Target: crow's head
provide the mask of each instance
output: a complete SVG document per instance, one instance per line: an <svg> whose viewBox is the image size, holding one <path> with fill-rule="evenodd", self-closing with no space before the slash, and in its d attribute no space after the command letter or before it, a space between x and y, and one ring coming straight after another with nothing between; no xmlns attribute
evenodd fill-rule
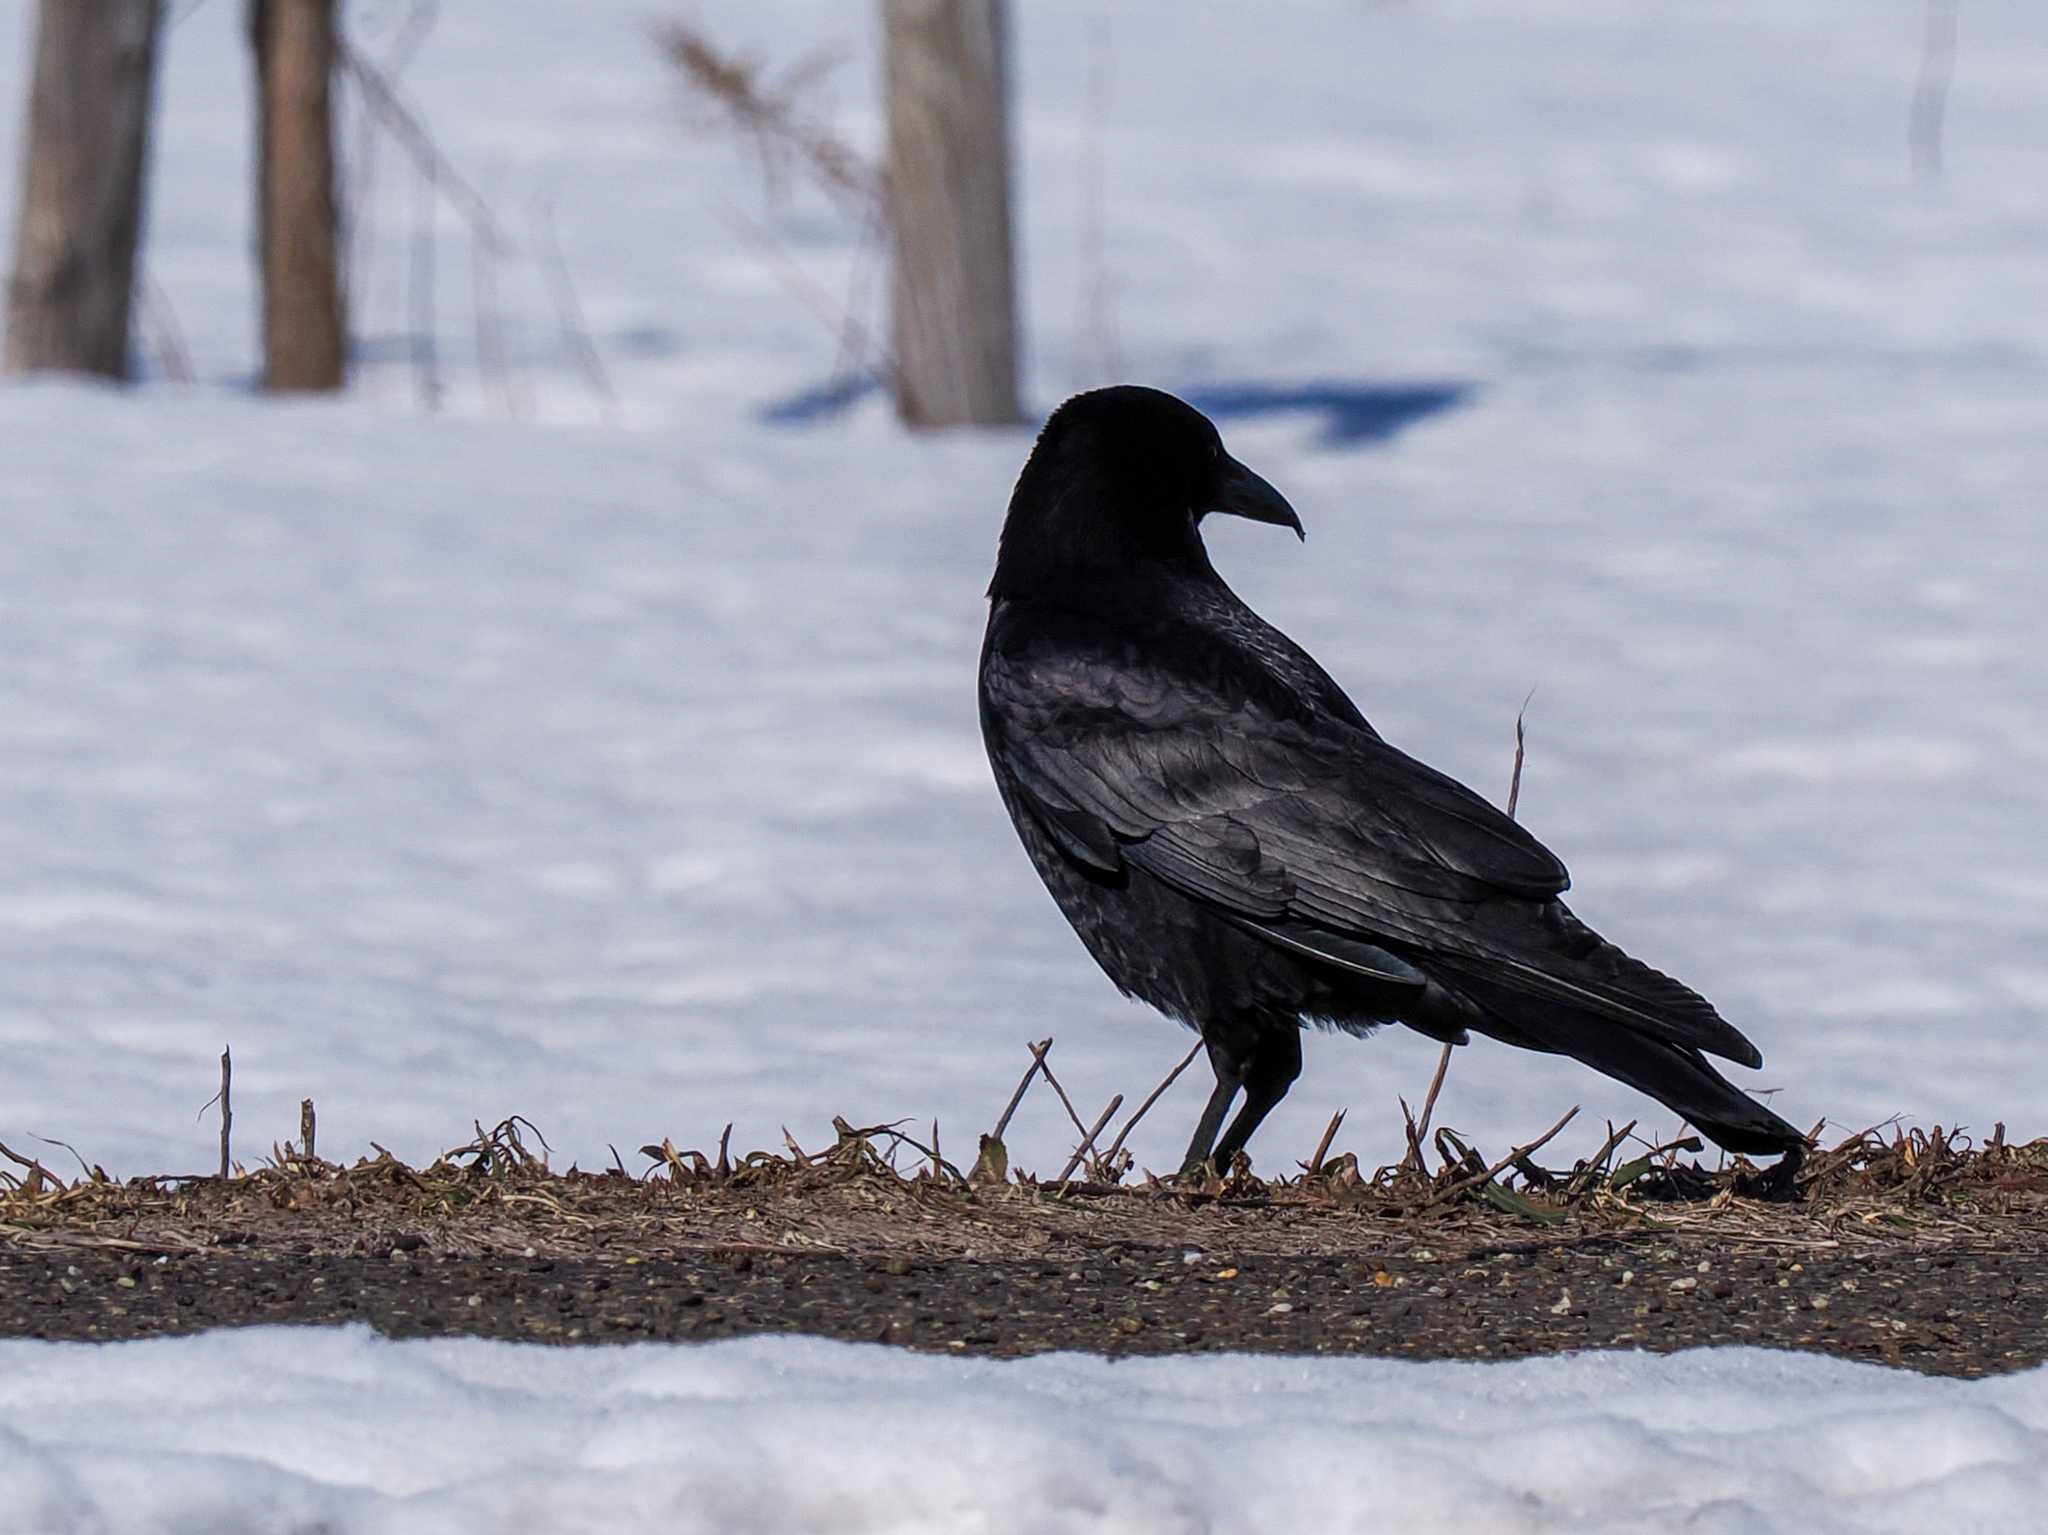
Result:
<svg viewBox="0 0 2048 1535"><path fill-rule="evenodd" d="M1050 416L1018 480L1005 521L991 597L1045 594L1062 582L1115 580L1156 564L1207 564L1197 528L1204 515L1225 513L1303 531L1299 517L1276 489L1228 454L1214 425L1196 409L1162 390L1126 385L1091 391L1069 399Z"/></svg>

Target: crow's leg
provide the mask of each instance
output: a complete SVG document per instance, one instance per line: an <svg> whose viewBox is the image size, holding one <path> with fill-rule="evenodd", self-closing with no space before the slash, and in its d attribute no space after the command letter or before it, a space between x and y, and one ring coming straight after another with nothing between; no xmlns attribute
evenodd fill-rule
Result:
<svg viewBox="0 0 2048 1535"><path fill-rule="evenodd" d="M1301 1029L1290 1020L1284 1027L1262 1031L1243 1073L1244 1102L1213 1154L1218 1169L1227 1170L1234 1156L1243 1149L1264 1118L1284 1097L1302 1070Z"/></svg>
<svg viewBox="0 0 2048 1535"><path fill-rule="evenodd" d="M1216 1082L1195 1129L1180 1171L1183 1177L1198 1176L1207 1163L1225 1116L1243 1083L1247 1056L1243 1041L1228 1038L1219 1031L1216 1039L1205 1038L1207 1052Z"/></svg>

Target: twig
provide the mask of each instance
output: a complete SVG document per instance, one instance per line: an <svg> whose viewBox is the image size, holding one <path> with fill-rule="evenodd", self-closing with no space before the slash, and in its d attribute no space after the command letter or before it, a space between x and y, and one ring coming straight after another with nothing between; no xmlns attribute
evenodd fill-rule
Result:
<svg viewBox="0 0 2048 1535"><path fill-rule="evenodd" d="M498 291L495 252L471 230L472 313L479 370L487 386L495 388L507 416L516 419L524 413L509 369Z"/></svg>
<svg viewBox="0 0 2048 1535"><path fill-rule="evenodd" d="M1482 1172L1471 1175L1452 1184L1419 1206L1417 1212L1430 1209L1471 1188L1490 1182L1519 1159L1530 1156L1562 1131L1580 1111L1575 1105L1555 1124L1539 1138L1515 1149Z"/></svg>
<svg viewBox="0 0 2048 1535"><path fill-rule="evenodd" d="M355 149L346 162L354 174L342 195L341 219L345 249L340 277L345 307L354 310L356 294L368 292L369 282L357 275L360 232L369 226L369 205L375 178L378 112L373 108L366 91L359 89ZM386 100L395 96L395 85L432 28L437 9L436 0L415 0L397 26L378 71L386 87Z"/></svg>
<svg viewBox="0 0 2048 1535"><path fill-rule="evenodd" d="M724 1128L720 1136L718 1161L715 1168L716 1175L722 1180L729 1179L733 1173L729 1158L729 1146L733 1125L729 1122Z"/></svg>
<svg viewBox="0 0 2048 1535"><path fill-rule="evenodd" d="M336 37L338 63L356 83L367 106L375 110L393 134L408 151L438 192L446 197L500 255L513 249L492 210L440 150L422 120L409 108L383 73Z"/></svg>
<svg viewBox="0 0 2048 1535"><path fill-rule="evenodd" d="M194 382L194 374L189 355L167 295L154 280L145 276L138 285L140 317L145 328L151 332L154 346L165 375L173 383L184 385Z"/></svg>
<svg viewBox="0 0 2048 1535"><path fill-rule="evenodd" d="M1309 1161L1305 1166L1305 1170L1310 1176L1320 1175L1324 1159L1345 1117L1346 1111L1341 1108L1333 1114Z"/></svg>
<svg viewBox="0 0 2048 1535"><path fill-rule="evenodd" d="M1204 1047L1199 1039L1188 1053L1147 1096L1121 1128L1110 1146L1097 1161L1104 1165L1111 1164L1133 1128L1194 1060Z"/></svg>
<svg viewBox="0 0 2048 1535"><path fill-rule="evenodd" d="M859 368L848 371L867 371L893 386L897 374L895 359L850 311L841 309L832 294L815 281L783 249L774 233L726 198L712 197L712 206L729 227L749 241L792 297L824 324L839 342L841 359L851 355L860 358Z"/></svg>
<svg viewBox="0 0 2048 1535"><path fill-rule="evenodd" d="M1518 710L1515 725L1515 749L1511 777L1511 784L1506 806L1506 814L1511 820L1515 818L1524 763L1525 742L1524 721L1527 706L1535 690L1533 686Z"/></svg>
<svg viewBox="0 0 2048 1535"><path fill-rule="evenodd" d="M1092 1127L1085 1131L1081 1142L1056 1181L1062 1189L1087 1156L1095 1138L1121 1106L1124 1097L1118 1093L1110 1101Z"/></svg>
<svg viewBox="0 0 2048 1535"><path fill-rule="evenodd" d="M1409 1146L1415 1168L1420 1173L1427 1175L1426 1159L1423 1150L1423 1141L1427 1135L1433 1110L1446 1075L1454 1046L1445 1043L1425 1097L1419 1122L1410 1120L1407 1127ZM1404 1099L1401 1104L1406 1118L1407 1107Z"/></svg>
<svg viewBox="0 0 2048 1535"><path fill-rule="evenodd" d="M1075 1110L1068 1096L1047 1062L1042 1061L1040 1068L1045 1078L1055 1091L1064 1107L1077 1133L1088 1134L1086 1127Z"/></svg>
<svg viewBox="0 0 2048 1535"><path fill-rule="evenodd" d="M844 1120L835 1120L835 1127L842 1127L841 1136L864 1139L877 1135L886 1135L894 1141L919 1153L934 1162L934 1176L941 1178L949 1174L964 1190L973 1188L972 1180L954 1164L940 1156L935 1145L928 1147L897 1129L892 1125L880 1125L859 1129L844 1125ZM888 1164L894 1172L893 1152Z"/></svg>
<svg viewBox="0 0 2048 1535"><path fill-rule="evenodd" d="M1607 1164L1614 1151L1635 1129L1637 1121L1631 1119L1617 1131L1609 1121L1609 1135L1601 1147L1567 1182L1567 1193L1576 1193L1580 1187L1597 1176L1604 1178L1610 1170Z"/></svg>
<svg viewBox="0 0 2048 1535"><path fill-rule="evenodd" d="M410 349L418 382L422 407L430 413L439 407L440 393L436 355L434 308L434 225L436 210L432 165L421 164L419 174L408 289L411 302Z"/></svg>
<svg viewBox="0 0 2048 1535"><path fill-rule="evenodd" d="M231 1048L224 1046L220 1062L221 1074L218 1098L221 1118L219 1158L219 1178L226 1182L231 1172L230 1138L232 1122L231 1095Z"/></svg>
<svg viewBox="0 0 2048 1535"><path fill-rule="evenodd" d="M1433 1142L1444 1164L1440 1175L1452 1174L1462 1167L1477 1175L1484 1175L1486 1164L1475 1148L1466 1145L1454 1130L1447 1126L1436 1130Z"/></svg>
<svg viewBox="0 0 2048 1535"><path fill-rule="evenodd" d="M1922 42L1908 125L1908 143L1911 166L1916 180L1925 186L1939 181L1943 173L1945 109L1954 66L1960 0L1926 0Z"/></svg>
<svg viewBox="0 0 2048 1535"><path fill-rule="evenodd" d="M830 52L819 52L799 61L772 84L759 63L722 50L697 29L680 23L657 27L655 37L687 83L719 107L736 130L750 140L770 198L783 194L790 162L799 162L860 232L855 241L856 252L885 244L887 212L882 173L836 136L822 118L805 110L805 94L837 61ZM833 376L867 374L895 386L895 361L857 319L865 282L864 263L856 259L843 306L787 255L776 236L727 200L711 200L725 222L753 246L786 289L835 333L838 344Z"/></svg>
<svg viewBox="0 0 2048 1535"><path fill-rule="evenodd" d="M857 316L870 310L875 274L887 271L887 220L885 207L877 200L854 239L839 337L830 378L835 383L857 379L871 369L863 354L871 350L873 345Z"/></svg>
<svg viewBox="0 0 2048 1535"><path fill-rule="evenodd" d="M105 1181L104 1171L95 1165L89 1164L75 1146L68 1142L60 1139L42 1136L31 1131L31 1136L45 1144L60 1147L69 1153L79 1165L84 1176L89 1181Z"/></svg>
<svg viewBox="0 0 2048 1535"><path fill-rule="evenodd" d="M592 390L608 405L616 405L617 396L585 322L572 277L554 228L551 196L546 189L537 189L528 205L530 234L544 273L563 341Z"/></svg>
<svg viewBox="0 0 2048 1535"><path fill-rule="evenodd" d="M1441 1051L1440 1058L1424 1100L1418 1134L1426 1137L1435 1104L1444 1081L1454 1046L1446 1043Z"/></svg>
<svg viewBox="0 0 2048 1535"><path fill-rule="evenodd" d="M1035 1045L1028 1046L1032 1061L998 1120L991 1134L992 1139L1001 1141L1009 1123L1031 1083L1042 1067L1044 1057L1053 1044L1053 1038L1049 1037Z"/></svg>
<svg viewBox="0 0 2048 1535"><path fill-rule="evenodd" d="M309 1097L302 1100L300 1127L300 1150L302 1158L307 1161L312 1161L315 1157L316 1120L314 1100Z"/></svg>
<svg viewBox="0 0 2048 1535"><path fill-rule="evenodd" d="M886 1123L857 1128L841 1116L835 1115L831 1121L838 1139L832 1149L808 1160L814 1163L824 1163L843 1147L856 1144L873 1162L885 1161L889 1172L901 1178L895 1159L897 1147L908 1147L932 1163L932 1176L937 1180L949 1175L964 1188L972 1188L972 1179L940 1154L938 1137L938 1121L934 1119L932 1144L928 1146L901 1131L896 1124ZM878 1136L890 1138L891 1147L887 1159L881 1159L868 1142Z"/></svg>
<svg viewBox="0 0 2048 1535"><path fill-rule="evenodd" d="M1112 290L1105 256L1106 198L1103 150L1111 109L1114 72L1107 13L1099 15L1091 46L1081 149L1077 307L1073 387L1077 390L1121 378L1123 367L1116 333Z"/></svg>
<svg viewBox="0 0 2048 1535"><path fill-rule="evenodd" d="M804 96L839 60L832 52L822 50L796 62L774 86L764 82L759 64L721 51L700 32L678 22L657 29L655 36L686 81L722 108L735 127L750 138L771 194L780 191L787 158L800 158L823 189L844 207L874 207L882 202L878 172L819 121L803 112Z"/></svg>
<svg viewBox="0 0 2048 1535"><path fill-rule="evenodd" d="M25 1157L0 1142L0 1155L29 1170L30 1178L26 1191L32 1195L41 1191L41 1185L47 1183L52 1189L63 1190L64 1183L33 1157Z"/></svg>

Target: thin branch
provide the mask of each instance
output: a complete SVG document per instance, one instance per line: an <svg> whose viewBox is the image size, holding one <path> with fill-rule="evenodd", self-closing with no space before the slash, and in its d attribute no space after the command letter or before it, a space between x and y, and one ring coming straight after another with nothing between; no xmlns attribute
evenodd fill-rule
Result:
<svg viewBox="0 0 2048 1535"><path fill-rule="evenodd" d="M1311 1176L1319 1175L1322 1170L1324 1159L1345 1117L1346 1110L1340 1109L1333 1114L1308 1163L1304 1164L1305 1170Z"/></svg>
<svg viewBox="0 0 2048 1535"><path fill-rule="evenodd" d="M231 1076L232 1072L231 1049L225 1045L220 1060L221 1075L218 1097L221 1120L219 1154L219 1178L225 1182L231 1175L230 1139L232 1122L231 1093Z"/></svg>
<svg viewBox="0 0 2048 1535"><path fill-rule="evenodd" d="M513 249L490 207L445 156L420 118L400 97L396 88L375 65L352 50L344 39L336 38L338 62L360 89L366 105L374 110L435 186L500 255Z"/></svg>
<svg viewBox="0 0 2048 1535"><path fill-rule="evenodd" d="M479 371L487 388L495 388L507 417L518 418L524 414L509 367L498 291L496 257L490 246L471 231L471 306Z"/></svg>
<svg viewBox="0 0 2048 1535"><path fill-rule="evenodd" d="M838 62L836 54L823 50L800 60L774 85L764 81L761 65L734 54L723 53L700 32L678 23L656 28L656 37L685 81L723 110L730 123L751 141L771 194L780 191L789 159L801 160L821 187L844 206L871 207L881 203L881 176L805 107L805 96Z"/></svg>
<svg viewBox="0 0 2048 1535"><path fill-rule="evenodd" d="M1577 1115L1579 1108L1575 1105L1557 1123L1535 1140L1516 1148L1484 1171L1473 1174L1452 1184L1419 1206L1417 1213L1430 1209L1470 1189L1490 1182L1519 1159L1530 1156L1560 1133Z"/></svg>
<svg viewBox="0 0 2048 1535"><path fill-rule="evenodd" d="M888 266L886 212L878 199L852 243L852 254L838 342L830 378L837 382L876 371L868 356L876 347L857 317L870 310L877 274L885 274Z"/></svg>
<svg viewBox="0 0 2048 1535"><path fill-rule="evenodd" d="M616 405L618 398L585 321L572 276L555 231L552 199L545 189L539 189L529 201L529 227L554 307L564 344L593 391L608 405Z"/></svg>
<svg viewBox="0 0 2048 1535"><path fill-rule="evenodd" d="M1420 1121L1408 1120L1407 1131L1410 1153L1416 1170L1426 1176L1427 1169L1423 1143L1427 1135L1434 1107L1447 1073L1454 1046L1446 1042L1443 1048L1424 1100ZM1404 1099L1402 1105L1405 1120L1407 1116L1407 1107Z"/></svg>
<svg viewBox="0 0 2048 1535"><path fill-rule="evenodd" d="M351 174L342 196L342 229L345 250L341 273L344 301L352 308L356 291L368 292L368 281L358 282L357 274L360 231L369 225L368 214L375 178L378 113L373 109L366 92L358 91L355 148L347 161ZM387 96L395 94L396 84L426 38L436 18L437 0L415 0L397 26L378 70L387 87Z"/></svg>
<svg viewBox="0 0 2048 1535"><path fill-rule="evenodd" d="M1072 1104L1064 1089L1053 1072L1048 1062L1041 1062L1041 1070L1046 1080L1054 1089L1067 1113L1077 1133L1088 1134L1086 1128Z"/></svg>
<svg viewBox="0 0 2048 1535"><path fill-rule="evenodd" d="M60 1147L70 1153L74 1160L78 1162L84 1176L89 1181L105 1178L103 1172L87 1161L74 1145L61 1139L42 1136L31 1131L31 1136L45 1144Z"/></svg>
<svg viewBox="0 0 2048 1535"><path fill-rule="evenodd" d="M1194 1060L1204 1047L1199 1039L1188 1053L1147 1096L1119 1131L1111 1145L1098 1161L1105 1165L1113 1164L1115 1157L1133 1128Z"/></svg>
<svg viewBox="0 0 2048 1535"><path fill-rule="evenodd" d="M1117 1094L1110 1101L1092 1127L1086 1130L1081 1141L1057 1181L1062 1190L1076 1170L1082 1165L1095 1139L1123 1103L1123 1095Z"/></svg>
<svg viewBox="0 0 2048 1535"><path fill-rule="evenodd" d="M1028 1047L1032 1057L1032 1063L1025 1073L991 1133L991 1139L1001 1141L1009 1123L1034 1078L1042 1068L1044 1057L1053 1044L1053 1038L1049 1037L1037 1044Z"/></svg>
<svg viewBox="0 0 2048 1535"><path fill-rule="evenodd" d="M963 1188L972 1188L972 1180L954 1164L940 1156L935 1143L929 1147L891 1125L880 1125L859 1129L845 1125L844 1120L835 1120L835 1125L843 1136L863 1139L878 1135L889 1136L893 1141L920 1153L934 1163L935 1177L949 1175ZM888 1164L894 1172L893 1152ZM812 1161L822 1160L826 1154L821 1154Z"/></svg>
<svg viewBox="0 0 2048 1535"><path fill-rule="evenodd" d="M26 1191L31 1194L40 1192L42 1183L47 1183L52 1189L61 1190L65 1187L64 1183L33 1157L25 1157L0 1142L0 1155L29 1170L30 1183Z"/></svg>
<svg viewBox="0 0 2048 1535"><path fill-rule="evenodd" d="M1432 1113L1445 1078L1454 1046L1445 1043L1424 1100L1418 1133L1421 1137L1427 1135Z"/></svg>
<svg viewBox="0 0 2048 1535"><path fill-rule="evenodd" d="M1908 145L1911 165L1916 181L1925 186L1940 181L1944 168L1944 135L1947 98L1953 74L1958 25L1959 0L1926 0L1921 48L1908 125Z"/></svg>
<svg viewBox="0 0 2048 1535"><path fill-rule="evenodd" d="M1524 718L1529 701L1533 698L1533 686L1518 710L1515 725L1515 749L1512 768L1510 789L1506 807L1506 814L1511 820L1515 818L1524 763L1525 741Z"/></svg>
<svg viewBox="0 0 2048 1535"><path fill-rule="evenodd" d="M1107 12L1098 16L1091 44L1079 172L1081 206L1078 220L1077 303L1073 387L1078 390L1123 377L1123 365L1116 333L1112 288L1106 258L1106 182L1103 151L1113 98L1114 63Z"/></svg>
<svg viewBox="0 0 2048 1535"><path fill-rule="evenodd" d="M850 310L842 310L831 293L815 282L785 250L773 232L726 198L710 198L714 210L735 233L748 240L789 294L825 325L839 343L841 358L852 356L860 359L859 366L893 386L896 374L895 360Z"/></svg>
<svg viewBox="0 0 2048 1535"><path fill-rule="evenodd" d="M1608 1137L1592 1158L1579 1164L1565 1180L1565 1196L1567 1200L1578 1196L1596 1180L1604 1182L1611 1171L1611 1159L1615 1151L1633 1132L1637 1122L1631 1119L1618 1130L1608 1121Z"/></svg>
<svg viewBox="0 0 2048 1535"><path fill-rule="evenodd" d="M410 350L419 389L421 405L428 413L438 409L442 390L438 374L435 323L434 227L436 208L432 167L418 166L419 177L409 272Z"/></svg>
<svg viewBox="0 0 2048 1535"><path fill-rule="evenodd" d="M148 331L166 378L178 385L192 384L195 376L188 351L167 294L153 279L144 276L138 285L140 317L144 328Z"/></svg>

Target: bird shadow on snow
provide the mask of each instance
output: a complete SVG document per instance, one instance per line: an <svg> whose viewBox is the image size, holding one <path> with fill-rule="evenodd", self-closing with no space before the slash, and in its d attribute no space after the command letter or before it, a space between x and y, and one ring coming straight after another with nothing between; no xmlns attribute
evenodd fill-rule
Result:
<svg viewBox="0 0 2048 1535"><path fill-rule="evenodd" d="M1358 447L1384 442L1423 419L1470 402L1478 390L1470 382L1398 383L1311 379L1303 383L1229 382L1166 386L1217 422L1294 413L1319 415L1323 421L1317 445L1332 448ZM882 380L873 374L842 375L798 390L760 407L760 420L772 425L807 426L832 419L882 388Z"/></svg>

